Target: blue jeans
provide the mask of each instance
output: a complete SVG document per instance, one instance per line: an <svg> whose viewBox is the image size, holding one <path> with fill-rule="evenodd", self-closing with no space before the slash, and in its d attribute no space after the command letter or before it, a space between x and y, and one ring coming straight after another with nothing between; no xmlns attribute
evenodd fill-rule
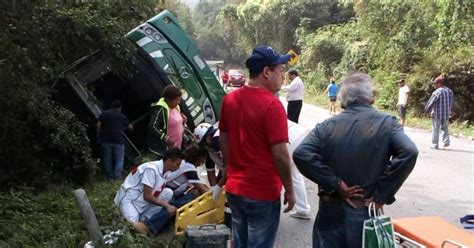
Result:
<svg viewBox="0 0 474 248"><path fill-rule="evenodd" d="M169 226L171 222L171 216L168 212L166 208L163 208L163 209L149 218L144 221L144 223L148 228L151 234L154 235L158 234L160 232Z"/></svg>
<svg viewBox="0 0 474 248"><path fill-rule="evenodd" d="M318 211L313 229L313 248L336 248L351 247L358 248L362 247L363 222L369 218L367 208L353 208L345 203L324 203L320 202Z"/></svg>
<svg viewBox="0 0 474 248"><path fill-rule="evenodd" d="M449 132L448 127L449 121L447 120L442 120L433 118L432 121L432 126L433 130L432 137L432 144L438 147L439 137L440 130L443 131L443 144L445 144L449 145L450 143L449 136Z"/></svg>
<svg viewBox="0 0 474 248"><path fill-rule="evenodd" d="M105 143L101 143L102 153L102 157L106 173L106 179L117 179L121 176L123 168L124 160L124 152L125 146L121 144Z"/></svg>
<svg viewBox="0 0 474 248"><path fill-rule="evenodd" d="M274 201L258 201L228 193L226 193L227 200L232 212L232 234L233 244L235 248L242 248L246 247L250 248L261 247L261 248L272 247L274 242L277 231L280 218L280 213L281 205L280 200Z"/></svg>
<svg viewBox="0 0 474 248"><path fill-rule="evenodd" d="M148 227L150 232L152 235L156 235L169 226L172 220L172 217L164 207L161 211L154 215L144 221L144 224ZM187 194L175 199L173 199L168 203L179 209L181 207L193 200L196 196L195 194Z"/></svg>

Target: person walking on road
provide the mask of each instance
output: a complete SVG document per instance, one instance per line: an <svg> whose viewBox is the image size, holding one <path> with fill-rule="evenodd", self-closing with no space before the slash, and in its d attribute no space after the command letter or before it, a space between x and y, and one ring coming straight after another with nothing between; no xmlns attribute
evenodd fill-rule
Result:
<svg viewBox="0 0 474 248"><path fill-rule="evenodd" d="M403 131L402 127L394 117L376 110L371 106L374 101L372 79L366 73L356 72L348 75L343 79L339 94L339 98L344 109L339 115L332 117L317 125L294 151L293 158L297 167L304 176L318 184L319 194L319 207L313 230L313 247L362 247L362 238L363 222L369 218L367 206L374 201L377 210L386 204L392 204L395 200L395 195L414 168L418 155L418 151L415 145Z"/></svg>
<svg viewBox="0 0 474 248"><path fill-rule="evenodd" d="M432 132L432 145L429 147L432 149L438 149L439 137L440 130L444 131L443 132L443 146L447 148L450 144L448 125L449 125L449 117L450 117L454 101L454 95L451 89L445 86L445 80L443 76L438 76L432 82L432 84L435 89L430 98L425 106L425 113L431 113L433 131Z"/></svg>
<svg viewBox="0 0 474 248"><path fill-rule="evenodd" d="M338 90L338 87L334 78L330 78L330 83L324 92L323 95L327 93L330 101L329 108L329 115L331 115L333 111L335 115L336 113L336 102Z"/></svg>
<svg viewBox="0 0 474 248"><path fill-rule="evenodd" d="M400 124L404 127L408 102L409 96L409 87L406 85L405 80L402 79L398 81L399 85L399 92L397 105L396 105L398 109L400 117Z"/></svg>
<svg viewBox="0 0 474 248"><path fill-rule="evenodd" d="M121 113L122 105L119 100L114 100L111 105L111 109L106 110L99 115L97 124L96 125L96 130L99 144L101 145L102 157L105 169L106 178L110 180L116 180L120 178L122 173L125 153L124 139L121 133L126 129L133 130L133 125L129 123L129 121L126 116Z"/></svg>
<svg viewBox="0 0 474 248"><path fill-rule="evenodd" d="M226 95L223 100L219 125L221 150L226 168L224 176L226 180L226 195L232 214L232 238L234 247L273 247L279 223L281 206L280 195L283 185L285 189L284 196L284 204L289 203L284 212L290 211L295 203L295 199L291 177L290 158L286 144L288 140L288 127L286 114L281 102L271 94L280 89L282 84L282 75L285 71L284 65L290 60L291 55L281 55L268 46L257 46L250 57L246 61L246 65L249 70L249 84Z"/></svg>
<svg viewBox="0 0 474 248"><path fill-rule="evenodd" d="M288 101L287 109L287 113L288 119L296 123L298 123L300 113L302 108L304 95L304 85L302 79L298 75L297 69L290 69L288 72L289 78L291 81L289 85L283 87L283 90L287 92L287 103Z"/></svg>

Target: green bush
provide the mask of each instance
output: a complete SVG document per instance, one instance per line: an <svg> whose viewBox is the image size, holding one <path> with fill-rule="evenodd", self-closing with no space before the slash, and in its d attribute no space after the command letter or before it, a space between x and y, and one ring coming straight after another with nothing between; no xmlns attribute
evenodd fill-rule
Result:
<svg viewBox="0 0 474 248"><path fill-rule="evenodd" d="M311 33L306 30L299 32L298 41L302 52L300 66L313 84L319 84L321 75L339 77L351 71L357 70L369 73L373 78L377 93L376 104L386 110L394 110L398 96L398 86L395 81L404 78L410 88L410 108L417 117L423 113L424 105L429 98L433 90L430 83L431 79L441 74L446 77L447 85L454 91L455 103L452 119L461 122L467 121L468 125L474 123L474 77L472 40L474 29L468 23L474 22L473 1L438 1L434 2L426 0L414 2L398 0L384 1L369 0L367 1L340 1L353 3L356 16L355 20L341 25L328 25Z"/></svg>
<svg viewBox="0 0 474 248"><path fill-rule="evenodd" d="M0 121L1 132L0 139L0 188L22 185L42 187L52 182L57 183L71 182L76 183L83 183L89 180L97 168L91 157L90 143L87 137L85 124L79 122L77 118L53 99L53 85L61 76L61 72L74 61L100 49L107 60L111 61L116 72L122 72L128 57L134 50L133 44L124 37L129 30L155 14L156 1L137 1L124 2L120 4L104 1L83 3L79 2L21 1L1 1L0 6L0 105L1 116Z"/></svg>

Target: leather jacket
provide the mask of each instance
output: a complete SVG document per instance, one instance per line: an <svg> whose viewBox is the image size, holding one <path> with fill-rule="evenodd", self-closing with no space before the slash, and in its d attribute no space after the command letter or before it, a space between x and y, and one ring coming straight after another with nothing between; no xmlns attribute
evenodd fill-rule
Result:
<svg viewBox="0 0 474 248"><path fill-rule="evenodd" d="M414 167L418 155L418 151L415 145L406 135L395 117L377 111L370 104L356 104L348 105L345 110L336 116L332 117L317 125L294 151L293 158L298 169L307 178L318 184L320 195L336 195L339 180L343 180L349 186L358 185L363 188L365 199L373 197L375 201L386 204L392 204L395 200L394 196Z"/></svg>

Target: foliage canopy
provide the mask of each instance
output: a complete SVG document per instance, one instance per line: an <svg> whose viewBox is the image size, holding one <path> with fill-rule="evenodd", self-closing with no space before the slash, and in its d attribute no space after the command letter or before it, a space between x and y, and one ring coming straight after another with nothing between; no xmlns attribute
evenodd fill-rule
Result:
<svg viewBox="0 0 474 248"><path fill-rule="evenodd" d="M281 52L285 52L292 47L301 53L298 66L310 87L322 90L330 77L334 76L339 79L348 72L356 70L368 72L374 79L378 92L377 104L384 109L394 109L398 87L395 82L402 78L406 79L411 89L411 109L420 114L432 90L429 81L437 75L444 74L456 97L454 119L472 122L474 118L474 84L472 59L474 54L472 43L474 2L465 0L450 1L446 0L432 1L428 0L406 1L401 0L387 1L370 0L366 1L342 0L338 1L314 0L291 1L285 0L250 0L237 4L226 1L210 0L200 2L193 17L199 25L196 29L196 39L203 53L209 57L219 57L231 64L242 67L246 56L256 44L269 44Z"/></svg>
<svg viewBox="0 0 474 248"><path fill-rule="evenodd" d="M60 76L62 71L71 63L84 56L98 50L113 63L115 71L120 72L134 49L133 44L123 37L128 31L157 12L155 1L126 1L118 5L108 1L81 3L38 1L2 1L0 5L0 67L0 110L3 116L0 121L2 132L0 136L0 186L27 184L41 186L50 182L61 183L68 181L79 183L86 181L94 174L96 167L91 157L90 143L86 135L86 126L78 121L74 115L53 99L54 84Z"/></svg>

